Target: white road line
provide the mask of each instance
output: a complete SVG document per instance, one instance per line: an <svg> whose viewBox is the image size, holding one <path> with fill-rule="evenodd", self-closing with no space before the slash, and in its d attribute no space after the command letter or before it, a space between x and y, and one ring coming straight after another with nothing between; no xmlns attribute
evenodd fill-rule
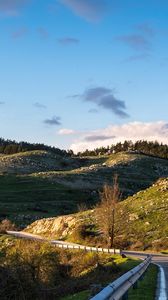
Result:
<svg viewBox="0 0 168 300"><path fill-rule="evenodd" d="M166 281L164 272L163 268L159 265L158 265L160 269L160 287L158 300L167 300L166 289Z"/></svg>

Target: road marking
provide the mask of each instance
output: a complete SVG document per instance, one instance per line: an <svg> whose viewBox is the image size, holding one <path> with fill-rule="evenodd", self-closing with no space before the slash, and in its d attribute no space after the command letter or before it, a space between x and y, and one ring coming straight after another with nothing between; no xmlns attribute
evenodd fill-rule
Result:
<svg viewBox="0 0 168 300"><path fill-rule="evenodd" d="M160 269L160 288L158 300L167 300L166 289L166 283L165 274L163 268L159 265L158 265Z"/></svg>

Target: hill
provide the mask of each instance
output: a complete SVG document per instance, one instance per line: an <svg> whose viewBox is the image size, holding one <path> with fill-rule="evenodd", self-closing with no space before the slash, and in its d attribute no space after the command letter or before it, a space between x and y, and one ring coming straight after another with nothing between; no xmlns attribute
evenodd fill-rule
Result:
<svg viewBox="0 0 168 300"><path fill-rule="evenodd" d="M121 208L126 209L129 213L129 225L122 228L116 237L116 245L120 245L122 247L133 249L154 249L156 250L168 248L168 226L167 228L168 220L168 178L159 180L149 188L140 192L120 203ZM38 234L54 238L66 239L71 241L87 243L101 245L101 236L96 224L96 218L93 210L87 211L67 216L62 216L57 218L43 219L35 222L27 227L26 231L31 233Z"/></svg>
<svg viewBox="0 0 168 300"><path fill-rule="evenodd" d="M115 154L93 157L63 157L52 152L44 151L31 151L10 155L0 155L0 184L1 188L0 201L0 219L9 218L20 226L23 227L38 219L73 213L78 211L79 207L83 206L90 208L96 204L99 198L99 192L105 183L111 184L113 175L118 173L120 188L124 199L129 196L152 185L159 177L168 177L168 160L139 154L133 153L120 152Z"/></svg>
<svg viewBox="0 0 168 300"><path fill-rule="evenodd" d="M136 192L146 188L149 186L159 178L168 176L168 160L139 154L121 152L107 156L93 157L87 157L81 160L84 165L79 168L68 170L61 171L43 172L39 172L30 175L33 177L47 179L54 183L61 183L70 188L94 190L96 192L101 189L104 183L111 183L113 175L118 173L120 186L123 194L123 198L129 196L127 195L132 195Z"/></svg>
<svg viewBox="0 0 168 300"><path fill-rule="evenodd" d="M29 151L33 151L37 150L48 151L64 156L70 156L70 151L68 152L64 150L50 146L40 143L31 143L23 141L19 142L12 140L1 138L0 139L0 153L8 155L18 153Z"/></svg>
<svg viewBox="0 0 168 300"><path fill-rule="evenodd" d="M33 151L28 151L14 154L6 155L1 155L0 158L0 173L15 174L30 174L36 172L42 172L54 170L66 170L78 167L79 165L77 159L72 159L71 157L59 155L52 152L40 150L35 150Z"/></svg>

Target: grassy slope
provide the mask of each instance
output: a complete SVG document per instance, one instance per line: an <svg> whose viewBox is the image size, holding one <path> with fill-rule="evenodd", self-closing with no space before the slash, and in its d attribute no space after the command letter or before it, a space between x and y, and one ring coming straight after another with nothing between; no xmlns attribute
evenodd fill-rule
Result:
<svg viewBox="0 0 168 300"><path fill-rule="evenodd" d="M168 225L167 227L168 221L168 178L166 179L162 179L158 181L151 187L134 195L133 197L129 197L126 201L124 201L122 205L126 206L132 218L132 222L130 226L130 231L133 237L133 239L138 238L142 243L147 245L152 242L153 246L159 247L159 242L161 238L167 246L168 248Z"/></svg>
<svg viewBox="0 0 168 300"><path fill-rule="evenodd" d="M129 291L128 296L128 300L142 300L142 294L143 296L143 300L154 300L155 298L156 289L157 283L157 266L153 265L151 265L145 274L143 280L138 282L138 287L135 289L131 288ZM61 298L60 300L88 300L90 295L90 293L88 289L87 291L85 291Z"/></svg>
<svg viewBox="0 0 168 300"><path fill-rule="evenodd" d="M142 294L143 296L143 300L155 300L156 298L156 292L157 282L158 272L158 268L157 266L152 264L153 265L150 265L144 276L143 280L138 282L138 287L135 289L130 289L129 293L128 294L128 300L142 300Z"/></svg>
<svg viewBox="0 0 168 300"><path fill-rule="evenodd" d="M151 249L159 249L168 248L167 235L168 237L168 226L167 228L168 220L168 178L160 180L152 186L144 191L139 192L132 197L130 197L126 200L120 203L121 207L126 207L129 212L129 220L130 218L129 226L126 225L119 234L119 237L122 233L122 238L128 241L136 248L141 250L146 248ZM77 242L83 242L79 240L80 236L78 238L77 232L75 228L75 224L79 225L79 223L88 224L94 224L94 211L87 211L72 215L69 223L68 216L62 217L62 222L56 223L57 219L43 220L35 222L29 226L28 231L35 233L47 235L49 234L59 238L63 237ZM95 239L90 238L89 243L96 243ZM72 217L74 221L72 222Z"/></svg>
<svg viewBox="0 0 168 300"><path fill-rule="evenodd" d="M168 176L168 161L166 160L135 154L119 153L108 156L79 158L63 158L45 151L32 151L24 153L5 156L3 154L0 158L0 191L0 218L2 219L6 217L10 218L20 224L25 225L37 219L76 212L78 205L85 203L87 207L95 204L98 199L98 192L102 187L105 182L112 183L112 178L115 173L119 173L120 186L123 192L123 196L132 195L136 192L149 186L161 176Z"/></svg>
<svg viewBox="0 0 168 300"><path fill-rule="evenodd" d="M0 176L0 185L1 189L0 198L0 216L2 219L7 217L13 220L18 224L26 224L30 223L35 220L41 218L54 216L64 214L72 213L73 211L77 211L77 207L82 203L90 201L90 194L86 191L81 191L69 188L57 183L53 183L43 180L43 179L23 177L10 175L11 176Z"/></svg>

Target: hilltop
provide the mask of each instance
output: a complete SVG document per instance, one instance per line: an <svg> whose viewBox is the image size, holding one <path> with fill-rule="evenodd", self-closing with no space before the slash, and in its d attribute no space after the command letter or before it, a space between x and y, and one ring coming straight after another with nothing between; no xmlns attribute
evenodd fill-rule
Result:
<svg viewBox="0 0 168 300"><path fill-rule="evenodd" d="M76 159L72 159L71 157L65 156L60 155L53 152L41 150L36 150L32 151L27 151L8 155L4 155L6 154L0 156L0 173L15 174L19 175L20 174L30 174L36 172L43 172L45 171L69 169L75 168L79 166L79 164Z"/></svg>
<svg viewBox="0 0 168 300"><path fill-rule="evenodd" d="M1 188L0 203L0 219L9 218L17 224L22 227L27 225L38 219L62 215L77 212L82 205L89 209L96 204L99 198L99 193L105 183L111 184L114 174L119 174L119 183L122 194L122 198L125 199L139 191L143 190L150 186L159 178L168 176L168 160L150 156L135 153L123 152L107 155L83 157L78 157L64 156L48 151L40 150L36 150L7 155L0 155L0 184Z"/></svg>
<svg viewBox="0 0 168 300"><path fill-rule="evenodd" d="M62 156L70 156L70 152L65 151L55 147L50 146L40 143L33 143L22 141L18 142L14 140L4 139L5 138L0 138L0 153L8 155L18 153L29 151L41 150L44 151L49 151Z"/></svg>
<svg viewBox="0 0 168 300"><path fill-rule="evenodd" d="M160 179L154 184L146 190L139 192L133 196L128 198L122 202L120 204L123 209L126 208L129 213L129 227L125 226L121 231L116 238L117 242L119 241L121 247L124 247L132 249L154 249L156 250L168 248L168 226L167 228L168 220L168 178ZM101 242L99 231L96 225L94 210L90 210L79 213L66 216L62 216L55 218L43 219L35 222L26 228L26 231L35 234L37 234L51 238L55 238L84 243L88 242L93 245L98 244L100 247L100 240ZM83 231L81 233L81 227Z"/></svg>

